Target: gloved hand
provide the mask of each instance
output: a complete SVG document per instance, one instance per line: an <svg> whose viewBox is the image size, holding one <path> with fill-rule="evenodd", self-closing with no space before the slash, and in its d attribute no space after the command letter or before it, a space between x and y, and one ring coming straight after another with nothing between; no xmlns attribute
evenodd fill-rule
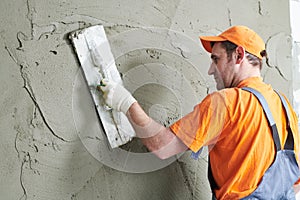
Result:
<svg viewBox="0 0 300 200"><path fill-rule="evenodd" d="M126 89L121 85L107 79L103 79L98 87L99 88L103 91L106 104L112 108L122 112L125 114L126 114L131 105L135 102L136 102L136 99L131 95L127 89Z"/></svg>

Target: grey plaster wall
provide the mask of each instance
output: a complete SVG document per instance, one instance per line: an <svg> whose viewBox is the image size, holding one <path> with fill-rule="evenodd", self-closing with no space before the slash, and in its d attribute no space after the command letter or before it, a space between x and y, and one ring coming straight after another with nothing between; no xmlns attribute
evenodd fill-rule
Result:
<svg viewBox="0 0 300 200"><path fill-rule="evenodd" d="M216 34L232 25L244 24L256 30L266 42L269 53L268 64L264 64L263 75L266 82L272 83L275 88L285 92L291 100L293 96L291 47L292 43L289 19L289 1L281 0L200 0L181 1L177 0L154 0L146 1L128 0L110 1L91 0L81 1L59 0L55 1L37 0L2 0L0 4L0 48L1 54L0 81L1 101L0 124L1 141L0 182L0 199L37 199L41 200L62 199L102 199L132 200L173 199L209 199L210 193L206 177L207 163L205 155L198 161L191 160L188 152L164 168L146 173L130 173L116 170L100 162L88 152L79 138L73 114L73 87L79 72L79 65L68 37L69 32L95 24L104 24L119 70L123 73L130 90L138 78L136 74L130 74L128 69L143 67L148 70L159 69L150 77L155 78L159 74L160 84L151 84L143 85L135 91L135 95L148 112L159 121L168 125L190 110L193 104L200 101L206 94L214 90L214 82L206 73L210 62L209 57L199 44L198 35ZM181 96L190 104L186 107L172 95L172 88L163 86L172 83L172 77L168 76L168 69L172 69L180 83L193 93L189 96ZM133 151L138 150L141 146L134 144L128 147ZM180 92L184 92L186 88L182 86ZM161 106L164 111L161 115Z"/></svg>
<svg viewBox="0 0 300 200"><path fill-rule="evenodd" d="M291 0L290 3L290 10L291 30L293 40L292 51L292 56L293 62L292 60L293 66L293 94L294 98L293 99L294 107L299 117L300 111L300 79L298 78L300 75L300 27L299 27L297 22L300 17L300 12L299 14L300 6L300 1L295 0ZM300 121L299 123L299 128L300 126Z"/></svg>

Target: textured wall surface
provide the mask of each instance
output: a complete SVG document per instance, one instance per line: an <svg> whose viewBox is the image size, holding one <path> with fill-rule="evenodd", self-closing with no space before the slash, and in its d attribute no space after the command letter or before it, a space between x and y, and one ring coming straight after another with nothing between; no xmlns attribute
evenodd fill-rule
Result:
<svg viewBox="0 0 300 200"><path fill-rule="evenodd" d="M291 29L293 41L292 49L293 69L293 84L294 106L299 117L300 113L300 79L298 78L300 74L300 27L299 27L297 22L300 17L300 12L299 14L300 6L300 1L296 0L291 0L290 3L291 23ZM300 121L299 123L299 128L300 126Z"/></svg>
<svg viewBox="0 0 300 200"><path fill-rule="evenodd" d="M114 169L92 156L79 139L74 112L78 111L73 102L73 89L79 73L79 64L67 35L72 31L95 24L104 24L117 65L126 85L134 94L148 113L156 119L167 126L186 113L208 93L215 89L213 80L206 75L210 60L208 55L201 47L198 39L198 35L216 34L232 25L247 25L259 33L266 42L270 60L264 64L263 75L266 82L273 84L275 88L284 92L291 100L293 93L292 79L293 77L291 51L292 44L289 17L289 2L284 0L249 0L245 1L233 0L192 0L188 1L170 0L152 0L146 1L122 0L103 1L97 0L75 1L65 0L50 1L42 0L2 0L0 4L0 49L1 53L0 82L1 97L0 130L1 135L0 190L1 199L35 199L42 200L61 199L89 199L145 200L160 199L209 199L210 191L206 177L207 163L205 156L197 161L190 159L189 152L162 168L145 173L130 173ZM145 151L136 140L125 147L126 151Z"/></svg>

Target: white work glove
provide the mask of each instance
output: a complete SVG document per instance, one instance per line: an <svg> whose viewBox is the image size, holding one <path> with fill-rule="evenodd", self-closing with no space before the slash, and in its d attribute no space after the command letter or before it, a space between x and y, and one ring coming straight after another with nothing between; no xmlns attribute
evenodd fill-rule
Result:
<svg viewBox="0 0 300 200"><path fill-rule="evenodd" d="M112 108L122 112L125 114L126 114L131 105L135 102L136 102L136 99L131 95L127 89L126 89L121 85L107 79L102 79L101 82L100 86L98 86L98 88L100 87L104 94L103 96L105 100L106 104Z"/></svg>

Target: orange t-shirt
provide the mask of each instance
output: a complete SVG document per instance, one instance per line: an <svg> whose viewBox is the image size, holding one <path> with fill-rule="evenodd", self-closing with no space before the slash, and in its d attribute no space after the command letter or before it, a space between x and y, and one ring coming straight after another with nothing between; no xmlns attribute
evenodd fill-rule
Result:
<svg viewBox="0 0 300 200"><path fill-rule="evenodd" d="M239 89L242 87L250 87L256 89L265 97L273 116L277 126L282 147L287 136L285 112L279 97L273 90L270 85L265 84L260 77L252 77L243 81L235 88L224 89L210 94L199 104L195 106L193 111L182 118L169 127L193 152L197 152L203 145L208 145L210 150L210 158L212 173L216 182L219 187L214 192L218 199L238 199L249 195L256 189L261 179L265 172L273 162L275 154L275 149L270 127L258 99L252 93ZM291 128L294 134L296 159L298 160L298 154L300 139L298 129L297 116L288 102L291 116Z"/></svg>

